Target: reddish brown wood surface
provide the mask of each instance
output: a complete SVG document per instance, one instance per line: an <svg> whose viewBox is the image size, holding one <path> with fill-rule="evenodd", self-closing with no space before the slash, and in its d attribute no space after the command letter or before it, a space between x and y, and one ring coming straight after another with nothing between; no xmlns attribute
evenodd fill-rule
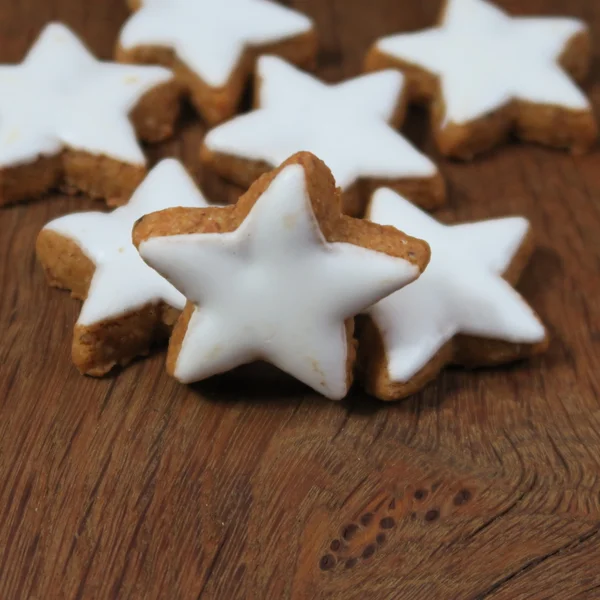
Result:
<svg viewBox="0 0 600 600"><path fill-rule="evenodd" d="M34 256L34 239L45 221L73 210L100 206L87 200L57 196L0 211L0 599L32 598L405 599L483 599L600 598L600 152L579 158L533 146L512 145L468 165L439 161L450 184L450 205L442 214L449 221L522 213L532 219L540 243L520 289L549 325L554 340L546 357L508 368L470 372L451 370L411 401L382 406L357 390L343 404L330 403L287 379L226 376L192 387L183 387L165 376L163 353L136 363L115 376L99 380L81 377L70 363L70 339L80 304L46 285ZM313 16L323 37L319 74L331 81L357 74L367 46L379 35L426 26L435 18L439 0L295 0L286 2ZM100 56L109 58L119 28L127 14L124 0L0 0L0 62L19 61L45 22L55 18L70 24ZM600 110L600 3L595 0L502 0L501 4L517 14L571 14L588 20L596 39L596 61L588 89ZM171 153L183 158L215 198L228 191L200 173L196 158L203 127L188 117L177 140L152 151L154 158ZM413 113L406 129L418 145L435 156L422 114Z"/></svg>

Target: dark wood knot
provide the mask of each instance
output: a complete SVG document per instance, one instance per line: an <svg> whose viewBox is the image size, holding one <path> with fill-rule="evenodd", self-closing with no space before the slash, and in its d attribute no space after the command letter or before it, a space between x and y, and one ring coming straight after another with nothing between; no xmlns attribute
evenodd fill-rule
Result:
<svg viewBox="0 0 600 600"><path fill-rule="evenodd" d="M472 493L466 488L459 491L455 496L452 503L456 506L460 506L466 504L471 499Z"/></svg>
<svg viewBox="0 0 600 600"><path fill-rule="evenodd" d="M367 527L372 522L373 518L373 513L368 512L361 516L361 517L360 521L363 526Z"/></svg>
<svg viewBox="0 0 600 600"><path fill-rule="evenodd" d="M331 569L335 566L337 561L336 560L334 556L330 554L326 554L321 558L320 563L319 565L321 570L326 571Z"/></svg>
<svg viewBox="0 0 600 600"><path fill-rule="evenodd" d="M363 551L362 556L363 559L367 559L374 555L376 550L376 548L374 544L368 544Z"/></svg>
<svg viewBox="0 0 600 600"><path fill-rule="evenodd" d="M436 520L439 518L440 514L438 509L430 509L425 515L425 519L427 522L431 522Z"/></svg>
<svg viewBox="0 0 600 600"><path fill-rule="evenodd" d="M355 524L351 523L344 528L342 536L346 541L349 541L353 539L356 534L358 530L358 526Z"/></svg>
<svg viewBox="0 0 600 600"><path fill-rule="evenodd" d="M428 490L424 489L419 489L414 492L414 498L419 501L424 499L426 498L428 494Z"/></svg>

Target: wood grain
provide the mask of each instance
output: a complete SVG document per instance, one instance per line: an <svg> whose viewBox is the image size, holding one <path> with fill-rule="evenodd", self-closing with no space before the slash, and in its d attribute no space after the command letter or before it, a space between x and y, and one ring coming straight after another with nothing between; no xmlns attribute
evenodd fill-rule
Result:
<svg viewBox="0 0 600 600"><path fill-rule="evenodd" d="M539 247L523 279L522 292L551 328L553 343L546 357L508 368L470 372L449 369L438 381L409 401L384 407L357 390L341 405L328 402L285 377L245 370L191 387L180 386L164 374L164 353L135 363L114 377L94 380L80 376L70 362L70 340L79 305L66 294L48 289L33 254L36 234L47 220L74 210L101 206L88 200L57 196L0 212L0 599L28 598L407 599L523 599L600 597L600 244L600 151L579 158L529 145L504 147L468 166L436 158L422 113L414 112L406 129L413 141L437 159L450 184L450 206L440 215L449 222L514 214L526 214L538 232ZM295 0L286 2L314 16L323 40L319 73L330 82L357 73L368 45L379 35L423 27L435 20L438 0ZM124 1L0 0L0 61L19 61L45 22L58 18L73 27L101 57L110 57L119 27L127 15ZM569 14L587 19L597 40L594 71L588 90L600 110L600 4L595 0L502 0L500 4L518 14ZM178 139L151 150L152 159L171 154L181 157L215 199L231 198L234 191L200 170L196 153L204 129L188 113Z"/></svg>

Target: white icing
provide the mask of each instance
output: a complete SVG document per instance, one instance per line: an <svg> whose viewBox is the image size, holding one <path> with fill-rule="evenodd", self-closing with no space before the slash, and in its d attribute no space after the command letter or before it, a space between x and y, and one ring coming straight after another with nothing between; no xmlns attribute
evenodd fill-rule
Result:
<svg viewBox="0 0 600 600"><path fill-rule="evenodd" d="M462 334L517 343L537 343L545 339L545 329L527 303L502 277L529 232L529 222L520 216L445 227L390 189L380 189L374 194L367 217L374 222L399 228L408 234L427 240L431 248L431 262L421 277L414 283L378 303L368 311L382 334L388 360L389 375L393 381L407 382L425 366L445 343L457 334Z"/></svg>
<svg viewBox="0 0 600 600"><path fill-rule="evenodd" d="M144 165L145 159L127 115L147 91L172 78L172 72L161 67L124 65L101 62L94 58L76 36L64 25L53 23L45 28L21 65L0 65L0 166L10 166L35 160L40 155L52 155L61 151L65 146L97 155L105 155L129 163Z"/></svg>
<svg viewBox="0 0 600 600"><path fill-rule="evenodd" d="M175 376L184 383L197 381L259 359L270 362L328 397L339 399L347 394L347 341L344 321L416 278L420 270L407 261L347 243L330 243L325 240L314 215L307 191L304 170L300 165L290 165L281 172L258 200L242 224L233 232L221 234L197 234L152 238L140 244L140 253L147 262L171 281L196 307L190 322L176 363Z"/></svg>
<svg viewBox="0 0 600 600"><path fill-rule="evenodd" d="M237 66L246 47L259 46L275 43L309 32L313 26L310 19L298 12L266 0L145 0L142 7L128 20L121 32L120 43L126 50L141 46L162 46L174 49L179 59L211 87L221 87L225 85Z"/></svg>
<svg viewBox="0 0 600 600"><path fill-rule="evenodd" d="M258 110L239 116L217 127L208 133L204 143L209 150L247 159L278 165L298 151L310 151L327 163L340 187L345 190L361 178L381 179L426 178L434 176L437 172L435 165L389 125L402 93L403 77L399 72L390 70L363 76L335 85L328 85L276 57L264 56L258 62L259 89Z"/></svg>
<svg viewBox="0 0 600 600"><path fill-rule="evenodd" d="M164 302L180 310L185 306L185 298L169 283L144 263L132 242L132 229L138 219L149 213L177 206L202 208L208 204L182 165L174 159L168 159L163 161L152 170L136 191L128 204L116 209L112 213L90 212L72 214L56 219L46 225L45 229L53 231L75 242L96 267L90 287L79 317L78 324L87 326L119 317L148 305Z"/></svg>
<svg viewBox="0 0 600 600"><path fill-rule="evenodd" d="M438 27L414 33L403 33L383 38L376 43L378 50L390 56L423 68L439 76L446 110L445 121L461 124L474 120L500 108L514 99L539 104L556 105L574 110L590 110L589 101L557 63L568 41L576 34L586 30L585 24L577 19L553 17L511 17L486 0L449 0L442 24Z"/></svg>

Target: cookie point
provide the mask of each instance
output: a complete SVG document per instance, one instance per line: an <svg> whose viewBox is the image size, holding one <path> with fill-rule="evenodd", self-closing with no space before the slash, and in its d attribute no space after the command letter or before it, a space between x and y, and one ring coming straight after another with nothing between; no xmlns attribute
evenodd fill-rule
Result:
<svg viewBox="0 0 600 600"><path fill-rule="evenodd" d="M58 21L52 21L45 26L41 31L46 31L52 33L59 33L70 32L67 26L62 23Z"/></svg>
<svg viewBox="0 0 600 600"><path fill-rule="evenodd" d="M74 36L73 32L65 25L63 23L55 21L48 24L41 30L40 34L40 38L44 36L50 36L55 43L62 44L67 42L69 38Z"/></svg>
<svg viewBox="0 0 600 600"><path fill-rule="evenodd" d="M139 250L141 244L145 241L146 233L143 228L145 227L145 223L144 223L146 216L143 216L136 220L132 228L132 241L135 247Z"/></svg>

